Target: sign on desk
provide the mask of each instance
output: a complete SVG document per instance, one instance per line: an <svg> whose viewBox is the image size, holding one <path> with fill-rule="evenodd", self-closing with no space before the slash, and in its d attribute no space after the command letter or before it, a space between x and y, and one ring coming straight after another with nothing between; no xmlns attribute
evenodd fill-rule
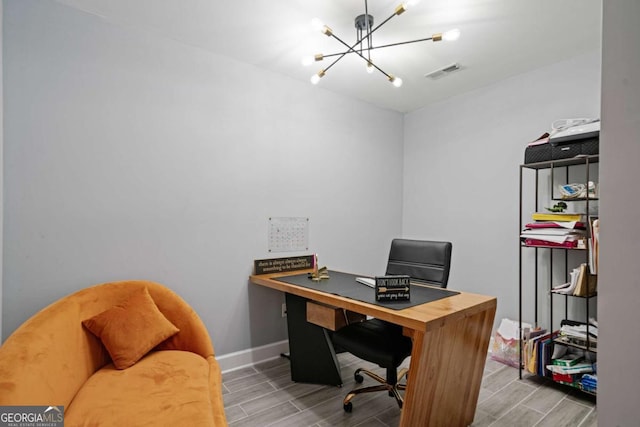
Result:
<svg viewBox="0 0 640 427"><path fill-rule="evenodd" d="M410 300L410 276L406 275L395 275L391 276L379 276L375 277L375 289L376 301L381 302L408 301Z"/></svg>

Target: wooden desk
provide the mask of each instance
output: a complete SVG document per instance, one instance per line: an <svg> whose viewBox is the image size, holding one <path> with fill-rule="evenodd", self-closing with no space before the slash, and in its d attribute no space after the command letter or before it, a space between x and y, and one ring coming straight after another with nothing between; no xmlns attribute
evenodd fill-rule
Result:
<svg viewBox="0 0 640 427"><path fill-rule="evenodd" d="M410 364L410 371L400 423L400 427L433 426L468 426L473 422L497 303L497 298L463 292L457 295L402 310L395 310L279 281L278 278L290 274L300 274L301 270L286 274L251 275L250 279L252 283L281 291L291 295L341 308L391 322L403 326L405 334L412 338L413 345Z"/></svg>

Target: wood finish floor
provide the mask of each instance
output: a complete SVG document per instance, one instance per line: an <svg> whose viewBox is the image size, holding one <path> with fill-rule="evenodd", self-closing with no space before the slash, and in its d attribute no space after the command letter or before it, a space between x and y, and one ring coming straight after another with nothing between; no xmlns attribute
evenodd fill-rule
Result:
<svg viewBox="0 0 640 427"><path fill-rule="evenodd" d="M353 412L347 415L342 408L342 398L354 386L353 373L357 367L371 368L384 376L384 370L344 352L338 356L345 384L342 388L291 382L288 359L281 358L229 372L223 374L223 395L226 415L230 427L306 427L352 426L365 427L398 427L401 412L394 399L383 393L374 393L357 396L353 401ZM488 358L486 363L481 390L473 427L531 427L535 426L544 427L597 427L595 398L580 392L534 376L528 376L519 381L517 369L503 365ZM365 378L364 385L374 384L373 380Z"/></svg>

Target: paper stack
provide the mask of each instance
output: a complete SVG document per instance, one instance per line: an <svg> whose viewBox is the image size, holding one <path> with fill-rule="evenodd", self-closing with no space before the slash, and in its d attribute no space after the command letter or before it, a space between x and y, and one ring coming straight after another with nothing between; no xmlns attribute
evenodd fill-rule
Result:
<svg viewBox="0 0 640 427"><path fill-rule="evenodd" d="M550 247L579 248L585 248L586 235L585 224L581 222L582 214L556 213L533 213L532 218L535 222L526 224L520 235L521 241L527 246Z"/></svg>

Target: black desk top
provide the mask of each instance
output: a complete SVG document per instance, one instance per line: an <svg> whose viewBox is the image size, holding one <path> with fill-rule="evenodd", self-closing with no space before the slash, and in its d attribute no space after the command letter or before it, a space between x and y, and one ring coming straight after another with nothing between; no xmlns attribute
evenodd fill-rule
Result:
<svg viewBox="0 0 640 427"><path fill-rule="evenodd" d="M357 275L334 271L329 271L330 278L319 281L314 281L310 279L307 273L290 276L280 277L276 280L287 283L341 296L391 309L399 310L430 302L451 296L459 294L459 292L440 288L415 285L412 285L410 291L411 297L410 301L378 302L375 298L375 290L356 281L356 277L363 277Z"/></svg>

